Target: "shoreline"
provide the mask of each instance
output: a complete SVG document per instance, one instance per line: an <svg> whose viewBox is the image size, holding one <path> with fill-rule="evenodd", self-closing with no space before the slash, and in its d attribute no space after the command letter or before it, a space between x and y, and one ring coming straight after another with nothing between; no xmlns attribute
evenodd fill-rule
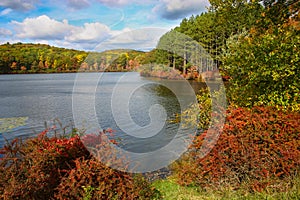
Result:
<svg viewBox="0 0 300 200"><path fill-rule="evenodd" d="M126 70L122 71L81 71L75 70L77 71L68 71L52 72L34 72L18 73L19 72L13 73L0 73L0 75L18 75L33 74L58 74L71 73L69 74L74 73L96 73L111 72L117 73L118 72L136 72L134 71L124 71Z"/></svg>
<svg viewBox="0 0 300 200"><path fill-rule="evenodd" d="M42 74L68 74L85 73L119 73L132 72L139 73L141 77L146 78L154 78L160 80L168 80L172 81L172 80L176 81L177 80L195 81L200 83L204 83L206 81L202 81L197 78L193 79L189 78L186 78L182 76L179 77L181 78L173 78L154 76L147 76L143 75L139 72L135 71L131 71L125 70L123 71L70 71L52 72L35 72L17 73L0 73L0 76L7 75L25 75Z"/></svg>

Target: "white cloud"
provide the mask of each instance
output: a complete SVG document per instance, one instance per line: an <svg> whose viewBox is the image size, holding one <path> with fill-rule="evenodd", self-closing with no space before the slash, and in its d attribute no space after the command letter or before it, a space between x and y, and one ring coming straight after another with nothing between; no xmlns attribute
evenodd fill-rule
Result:
<svg viewBox="0 0 300 200"><path fill-rule="evenodd" d="M80 43L83 42L99 42L108 37L109 36L111 31L109 27L103 24L97 22L95 23L85 23L83 27L73 27L70 35L65 37L65 38L67 41Z"/></svg>
<svg viewBox="0 0 300 200"><path fill-rule="evenodd" d="M9 8L8 8L6 9L5 9L0 12L0 16L3 16L8 14L13 10Z"/></svg>
<svg viewBox="0 0 300 200"><path fill-rule="evenodd" d="M0 36L8 36L12 35L12 32L9 30L4 28L0 28Z"/></svg>
<svg viewBox="0 0 300 200"><path fill-rule="evenodd" d="M187 16L191 14L200 14L200 12L204 11L206 6L210 5L209 4L208 0L160 0L160 1L158 5L154 7L152 11L156 14L158 14L162 17L166 19L174 20L176 19L180 19Z"/></svg>
<svg viewBox="0 0 300 200"><path fill-rule="evenodd" d="M63 39L67 33L68 34L71 30L71 25L69 25L67 20L64 20L61 22L51 19L47 16L43 15L36 18L27 18L22 22L13 21L12 24L14 27L17 34L15 35L19 38L40 39Z"/></svg>
<svg viewBox="0 0 300 200"><path fill-rule="evenodd" d="M99 42L111 35L111 31L109 27L105 25L98 22L94 23L86 23L82 26L78 26L70 25L67 20L59 21L52 19L45 15L43 15L36 18L26 18L23 22L19 22L13 21L12 24L16 31L16 37L25 39L33 39L38 40L36 39L53 40L65 40L69 42L81 43L84 42Z"/></svg>
<svg viewBox="0 0 300 200"><path fill-rule="evenodd" d="M1 0L0 2L0 6L13 9L14 10L28 11L29 10L34 9L35 5L35 4L39 2L39 0Z"/></svg>
<svg viewBox="0 0 300 200"><path fill-rule="evenodd" d="M170 29L154 28L144 28L133 30L126 28L122 30L112 30L106 25L98 22L92 23L86 23L81 26L76 26L72 25L66 20L59 21L52 19L45 15L34 18L26 18L21 22L13 21L12 24L15 30L15 39L29 40L33 42L43 41L43 43L48 43L52 45L61 46L68 48L91 50L97 50L101 51L111 49L125 49L148 50L152 49L156 46L157 42L162 35ZM13 34L8 30L0 29L0 34ZM98 48L94 48L98 45Z"/></svg>
<svg viewBox="0 0 300 200"><path fill-rule="evenodd" d="M83 43L77 43L71 42L64 40L57 40L55 41L49 42L50 45L58 47L62 47L70 49L75 49L79 50L90 51L94 50L94 49L97 44L91 43L87 43L81 42Z"/></svg>
<svg viewBox="0 0 300 200"><path fill-rule="evenodd" d="M156 28L140 28L142 29L131 30L127 29L122 31L117 34L98 45L94 50L101 51L112 49L131 49L148 51L156 47L158 41L161 36L168 31L168 29Z"/></svg>
<svg viewBox="0 0 300 200"><path fill-rule="evenodd" d="M27 18L20 22L14 21L10 24L12 24L16 32L15 37L21 39L30 39L36 41L44 40L47 41L51 41L61 45L73 48L72 45L76 44L76 48L77 47L81 49L85 48L92 49L98 44L105 39L116 33L107 26L98 22L94 23L86 23L82 26L78 26L70 25L67 20L58 21L50 18L46 14L35 18ZM2 32L4 33L4 29Z"/></svg>

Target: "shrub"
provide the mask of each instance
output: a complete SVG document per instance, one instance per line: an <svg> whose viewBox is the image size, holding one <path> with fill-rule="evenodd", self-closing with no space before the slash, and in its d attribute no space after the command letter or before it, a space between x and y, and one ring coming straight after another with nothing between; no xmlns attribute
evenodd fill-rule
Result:
<svg viewBox="0 0 300 200"><path fill-rule="evenodd" d="M166 79L175 79L180 80L185 79L179 74L181 74L180 71L173 69L165 65L159 64L151 64L147 65L143 65L143 67L138 71L140 71L140 75L146 77L156 77Z"/></svg>
<svg viewBox="0 0 300 200"><path fill-rule="evenodd" d="M152 198L152 196L157 195L156 191L143 179L136 179L129 174L112 169L99 162L91 156L90 152L86 149L78 135L71 136L70 138L58 137L47 137L47 129L36 138L29 139L24 142L17 139L6 145L0 152L3 156L0 163L0 199L69 199L123 199ZM92 134L84 138L89 141Z"/></svg>
<svg viewBox="0 0 300 200"><path fill-rule="evenodd" d="M219 89L213 90L210 88L201 88L196 96L198 102L194 104L187 109L182 112L180 116L183 120L182 121L183 126L197 126L200 133L206 130L220 122L225 118L226 110L227 105L225 93L225 89L222 85Z"/></svg>
<svg viewBox="0 0 300 200"><path fill-rule="evenodd" d="M249 107L262 105L282 107L288 110L300 111L300 95L299 84L300 80L299 71L300 67L299 65L300 55L299 57L300 38L299 29L290 24L275 27L263 32L253 29L250 33L246 32L234 36L227 40L227 47L223 58L224 68L230 77L230 86L228 92L230 99L240 106L245 106Z"/></svg>
<svg viewBox="0 0 300 200"><path fill-rule="evenodd" d="M196 137L189 153L183 156L181 160L173 164L171 168L174 170L174 175L181 185L197 185L206 188L218 188L221 186L230 186L230 188L243 188L250 191L258 191L268 187L275 187L279 185L281 180L287 179L299 172L300 166L300 123L300 113L287 113L283 111L279 111L272 107L254 107L251 109L230 107L227 112L226 122L222 133L217 142L208 155L204 157L200 157L199 149L203 143L205 137L209 136L207 131Z"/></svg>
<svg viewBox="0 0 300 200"><path fill-rule="evenodd" d="M69 139L65 138L56 138L58 137L48 138L46 135L47 131L43 131L37 138L30 139L23 143L17 139L10 145L5 146L2 153L5 154L0 166L4 172L0 181L1 193L3 199L41 199L53 197L53 191L59 183L61 177L71 168L75 165L74 161L76 158L89 156L89 152L85 149L78 136Z"/></svg>
<svg viewBox="0 0 300 200"><path fill-rule="evenodd" d="M155 189L150 187L148 183L141 177L135 179L127 173L120 172L112 169L102 164L94 159L86 160L80 159L76 159L76 167L71 170L68 176L63 177L60 184L57 188L56 199L141 199L150 199L156 193Z"/></svg>

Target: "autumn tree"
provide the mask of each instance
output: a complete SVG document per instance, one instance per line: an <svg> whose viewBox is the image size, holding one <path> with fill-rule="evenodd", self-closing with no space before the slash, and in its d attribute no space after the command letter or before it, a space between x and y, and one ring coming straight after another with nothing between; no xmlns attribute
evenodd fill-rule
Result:
<svg viewBox="0 0 300 200"><path fill-rule="evenodd" d="M300 91L299 87L300 77L300 56L299 52L300 40L299 28L293 23L294 19L294 15L289 12L291 4L287 4L292 1L264 1L265 7L260 18L258 20L259 23L252 27L250 31L246 31L231 37L227 44L227 49L224 54L225 69L232 78L230 82L230 88L229 93L232 100L239 105L243 106L266 105L275 106L286 109L293 109L300 110Z"/></svg>

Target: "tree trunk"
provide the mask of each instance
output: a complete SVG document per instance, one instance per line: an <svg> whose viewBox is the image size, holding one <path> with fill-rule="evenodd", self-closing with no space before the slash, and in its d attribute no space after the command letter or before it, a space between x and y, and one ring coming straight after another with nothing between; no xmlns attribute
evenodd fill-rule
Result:
<svg viewBox="0 0 300 200"><path fill-rule="evenodd" d="M176 59L174 55L173 60L173 70L177 69L176 68Z"/></svg>

